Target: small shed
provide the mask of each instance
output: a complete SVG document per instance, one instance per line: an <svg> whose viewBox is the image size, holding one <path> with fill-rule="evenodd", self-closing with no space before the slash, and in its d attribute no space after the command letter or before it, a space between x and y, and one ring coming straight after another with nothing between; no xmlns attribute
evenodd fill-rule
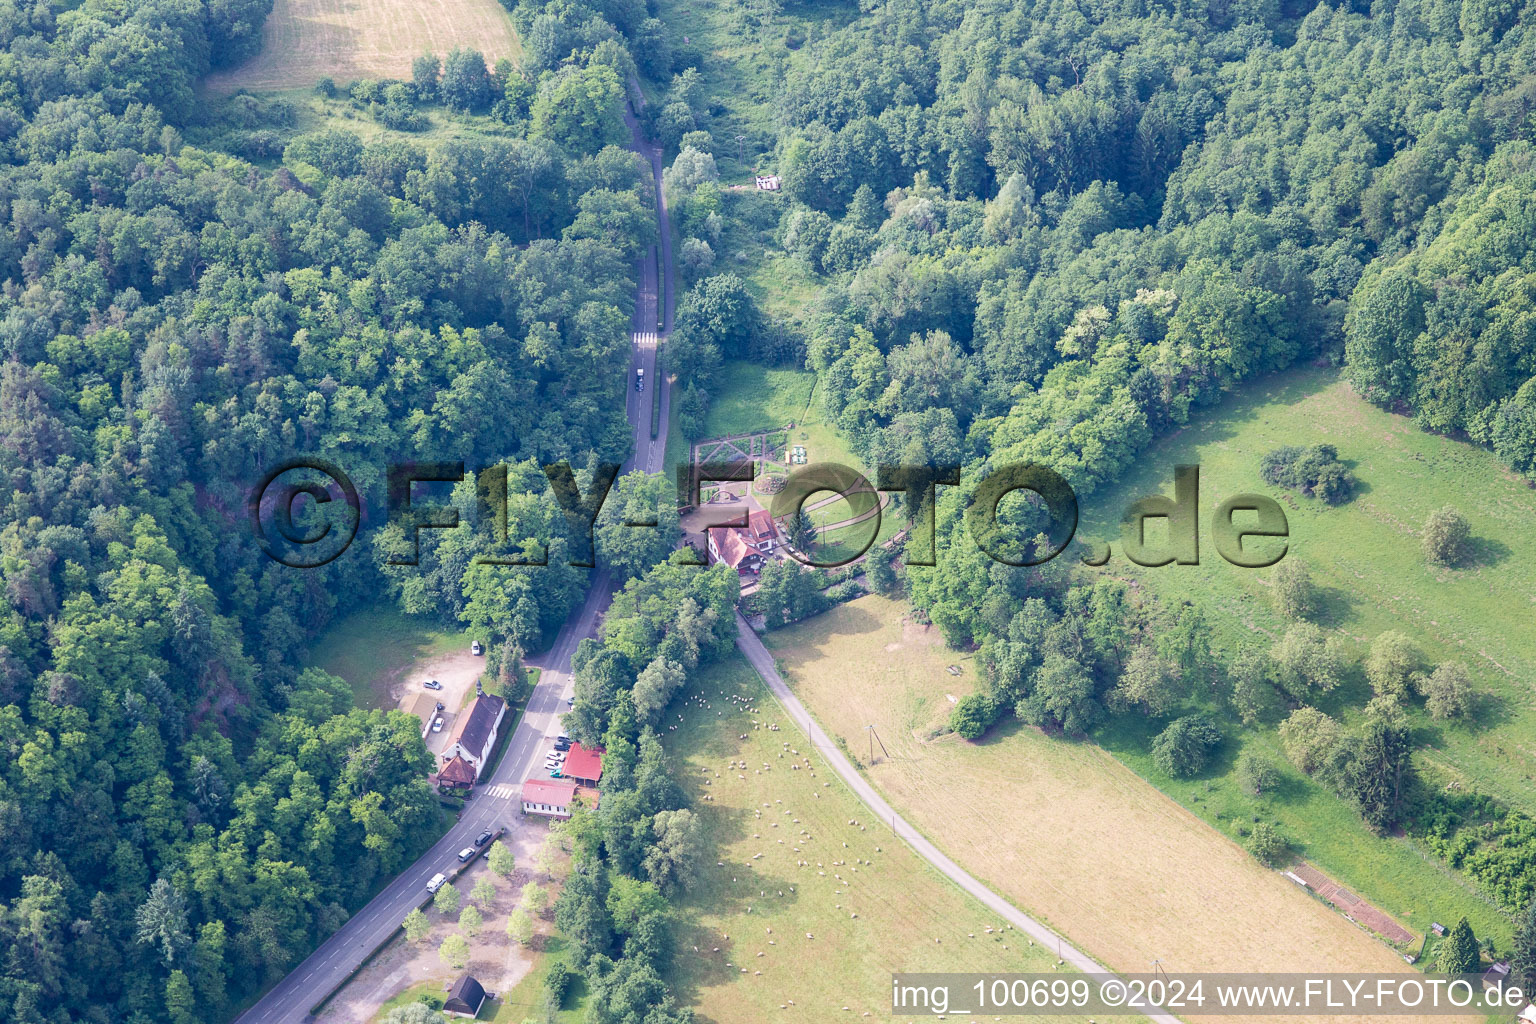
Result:
<svg viewBox="0 0 1536 1024"><path fill-rule="evenodd" d="M780 190L781 184L781 180L779 176L775 175L755 175L755 181L756 189L764 191L776 191Z"/></svg>
<svg viewBox="0 0 1536 1024"><path fill-rule="evenodd" d="M466 974L459 977L450 987L442 1012L447 1015L461 1017L473 1018L477 1016L486 998L486 994L480 983L470 975Z"/></svg>

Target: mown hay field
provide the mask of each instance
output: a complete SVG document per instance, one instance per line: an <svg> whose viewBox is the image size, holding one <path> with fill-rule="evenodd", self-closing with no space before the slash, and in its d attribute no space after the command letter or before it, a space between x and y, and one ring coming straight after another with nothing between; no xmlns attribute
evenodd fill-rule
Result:
<svg viewBox="0 0 1536 1024"><path fill-rule="evenodd" d="M426 5L405 0L278 0L264 25L262 51L239 67L208 76L203 85L215 94L239 90L277 90L312 86L324 76L343 84L359 78L410 78L412 59L426 52L442 56L457 46L477 49L492 63L502 57L516 59L521 50L510 16L497 0L436 0Z"/></svg>
<svg viewBox="0 0 1536 1024"><path fill-rule="evenodd" d="M1347 971L1400 972L1408 969L1395 951L1298 888L1281 874L1261 866L1235 843L1180 806L1096 745L1048 737L1016 722L1004 722L974 745L951 735L929 739L956 699L977 686L972 659L943 647L937 630L909 622L904 604L868 596L766 637L790 684L830 734L841 737L891 804L970 872L1115 970L1144 972L1155 959L1168 971L1258 972ZM870 754L869 724L882 744Z"/></svg>

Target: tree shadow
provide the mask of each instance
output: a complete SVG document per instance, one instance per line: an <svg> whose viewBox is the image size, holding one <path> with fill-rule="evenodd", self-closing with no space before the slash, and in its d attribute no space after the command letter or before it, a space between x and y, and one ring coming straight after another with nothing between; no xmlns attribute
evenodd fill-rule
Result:
<svg viewBox="0 0 1536 1024"><path fill-rule="evenodd" d="M1352 484L1349 495L1346 499L1328 507L1341 508L1348 505L1359 497L1372 493L1373 486L1356 472L1360 461L1341 457L1340 460L1349 474Z"/></svg>
<svg viewBox="0 0 1536 1024"><path fill-rule="evenodd" d="M1454 568L1463 569L1474 569L1494 566L1508 559L1513 552L1508 545L1494 538L1474 536L1468 538L1463 555Z"/></svg>
<svg viewBox="0 0 1536 1024"><path fill-rule="evenodd" d="M1345 589L1314 583L1314 612L1310 619L1319 625L1336 627L1356 619L1357 615L1356 609L1359 602L1357 595Z"/></svg>
<svg viewBox="0 0 1536 1024"><path fill-rule="evenodd" d="M1308 792L1303 778L1295 773L1287 762L1271 762L1276 768L1276 781L1256 794L1248 794L1262 805L1266 802L1289 804L1304 798Z"/></svg>

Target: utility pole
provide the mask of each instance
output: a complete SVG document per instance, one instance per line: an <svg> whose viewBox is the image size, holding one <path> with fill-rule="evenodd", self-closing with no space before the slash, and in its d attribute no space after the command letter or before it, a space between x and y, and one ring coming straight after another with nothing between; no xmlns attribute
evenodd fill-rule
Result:
<svg viewBox="0 0 1536 1024"><path fill-rule="evenodd" d="M744 143L746 136L743 134L739 134L734 137L738 144L738 162L739 164L743 161Z"/></svg>
<svg viewBox="0 0 1536 1024"><path fill-rule="evenodd" d="M870 765L874 765L873 748L875 743L879 742L883 754L886 759L889 759L890 755L878 735L873 724L870 724L865 727L869 734Z"/></svg>

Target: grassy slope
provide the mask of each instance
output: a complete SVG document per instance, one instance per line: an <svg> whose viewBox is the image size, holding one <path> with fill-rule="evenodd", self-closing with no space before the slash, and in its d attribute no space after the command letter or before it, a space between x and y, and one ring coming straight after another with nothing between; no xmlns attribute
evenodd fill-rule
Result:
<svg viewBox="0 0 1536 1024"><path fill-rule="evenodd" d="M885 750L865 773L898 808L971 872L1117 969L1142 970L1155 957L1173 969L1199 971L1403 970L1396 953L1243 852L1091 743L1066 742L1008 721L977 745L950 737L926 739L949 712L948 695L961 696L976 687L972 657L945 649L935 631L901 623L903 605L868 596L767 638L794 688L831 734L842 736L861 763L870 764L866 725L874 724Z"/></svg>
<svg viewBox="0 0 1536 1024"><path fill-rule="evenodd" d="M712 389L716 397L706 418L703 436L713 438L777 428L804 420L815 375L795 369L768 368L744 361L733 360L725 363L717 374Z"/></svg>
<svg viewBox="0 0 1536 1024"><path fill-rule="evenodd" d="M1303 559L1326 594L1321 624L1346 636L1354 653L1362 656L1371 638L1389 628L1413 635L1432 659L1466 661L1485 697L1474 724L1449 725L1414 715L1417 762L1438 785L1450 780L1536 812L1536 716L1530 684L1536 661L1527 643L1536 591L1536 497L1483 450L1419 431L1409 419L1385 413L1358 399L1329 371L1301 370L1273 378L1201 415L1198 423L1153 447L1119 487L1091 498L1084 513L1084 537L1097 542L1117 539L1119 511L1139 495L1170 490L1173 464L1201 464L1202 565L1146 569L1117 555L1104 571L1139 582L1164 601L1195 600L1209 611L1218 644L1228 652L1249 644L1266 644L1286 628L1267 596L1272 570L1241 570L1219 558L1209 540L1209 517L1223 497L1245 490L1281 496L1291 526L1289 558ZM1247 745L1281 758L1273 728L1237 730L1209 784L1168 782L1151 767L1145 752L1153 724L1122 719L1100 739L1121 758L1209 821L1261 811L1278 819L1305 854L1419 928L1465 911L1481 933L1508 940L1509 924L1454 874L1404 840L1374 840L1340 801L1297 775L1278 798L1261 804L1241 794L1226 772ZM1267 488L1258 477L1259 459L1274 447L1333 442L1361 482L1356 499L1337 508ZM1459 506L1472 523L1478 552L1466 568L1433 570L1421 558L1418 531L1428 512L1449 502ZM1319 703L1322 709L1352 722L1370 693L1357 671L1348 683Z"/></svg>
<svg viewBox="0 0 1536 1024"><path fill-rule="evenodd" d="M881 828L817 757L811 767L792 771L793 754L778 758L784 743L805 753L800 737L745 662L735 656L698 674L671 709L664 736L692 806L705 822L718 865L709 864L677 907L680 926L673 991L715 1024L756 1024L762 1020L824 1022L847 1005L855 1016L889 1020L891 971L1050 971L1055 955L1011 940L1017 932L985 933L1000 923ZM753 729L754 722L780 724L781 730ZM727 767L732 762L748 762L745 770Z"/></svg>
<svg viewBox="0 0 1536 1024"><path fill-rule="evenodd" d="M385 604L351 614L336 622L310 645L310 663L346 680L353 690L356 707L394 707L388 688L401 667L411 665L422 659L459 649L465 643L461 631L442 628L438 624L409 617Z"/></svg>

